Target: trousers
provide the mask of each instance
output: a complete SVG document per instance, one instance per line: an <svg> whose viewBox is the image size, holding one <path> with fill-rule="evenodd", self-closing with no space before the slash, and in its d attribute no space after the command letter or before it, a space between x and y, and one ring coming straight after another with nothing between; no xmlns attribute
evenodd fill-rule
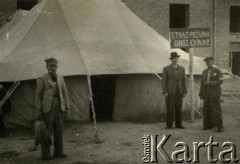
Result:
<svg viewBox="0 0 240 164"><path fill-rule="evenodd" d="M175 126L177 127L181 127L182 125L182 103L183 97L179 92L178 90L177 93L174 95L168 95L166 98L166 106L167 110L166 113L166 121L167 127L172 127L173 122L174 118L174 111L175 113Z"/></svg>
<svg viewBox="0 0 240 164"><path fill-rule="evenodd" d="M204 98L203 115L203 124L204 128L212 128L214 127L223 128L222 112L220 104L220 97L214 97L212 96L208 93L206 93L206 97Z"/></svg>
<svg viewBox="0 0 240 164"><path fill-rule="evenodd" d="M56 98L54 98L52 103L51 110L47 113L43 113L43 121L45 122L47 129L50 131L51 135L53 131L54 139L54 155L58 155L63 153L63 113L60 108L60 100L57 96ZM49 158L50 156L50 144L42 143L41 148L42 158Z"/></svg>

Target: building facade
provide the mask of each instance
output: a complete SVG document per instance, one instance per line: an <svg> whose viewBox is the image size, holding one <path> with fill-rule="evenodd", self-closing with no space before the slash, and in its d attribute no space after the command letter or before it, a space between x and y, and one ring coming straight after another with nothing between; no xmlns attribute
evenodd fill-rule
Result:
<svg viewBox="0 0 240 164"><path fill-rule="evenodd" d="M11 17L17 9L17 1L15 0L0 0L0 29L4 23L6 23L10 16Z"/></svg>
<svg viewBox="0 0 240 164"><path fill-rule="evenodd" d="M209 27L211 30L211 47L203 48L193 48L194 55L204 57L209 56L213 56L215 59L215 64L222 68L228 70L234 74L240 75L240 0L122 0L128 7L146 23L150 26L156 31L167 39L169 39L169 32L171 28L202 28Z"/></svg>
<svg viewBox="0 0 240 164"><path fill-rule="evenodd" d="M9 20L10 20L13 15L17 10L18 9L29 10L41 0L0 0L0 29L3 24L4 24Z"/></svg>

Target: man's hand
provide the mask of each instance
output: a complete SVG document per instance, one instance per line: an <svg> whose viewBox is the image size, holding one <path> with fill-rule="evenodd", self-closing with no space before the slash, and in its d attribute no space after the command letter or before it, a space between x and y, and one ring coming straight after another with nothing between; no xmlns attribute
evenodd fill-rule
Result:
<svg viewBox="0 0 240 164"><path fill-rule="evenodd" d="M165 93L164 96L167 97L168 95L168 93Z"/></svg>

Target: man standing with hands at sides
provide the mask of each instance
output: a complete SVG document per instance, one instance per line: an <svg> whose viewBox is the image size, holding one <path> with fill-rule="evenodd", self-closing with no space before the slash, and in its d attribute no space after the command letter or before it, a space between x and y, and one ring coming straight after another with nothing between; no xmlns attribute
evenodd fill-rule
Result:
<svg viewBox="0 0 240 164"><path fill-rule="evenodd" d="M58 62L55 58L50 58L45 60L46 62L46 66L48 71L49 72L37 79L37 86L35 94L35 104L38 114L38 120L42 120L51 134L52 130L54 134L54 157L59 158L63 158L67 156L63 152L63 121L64 115L66 115L69 108L69 103L67 90L65 84L63 77L59 76L56 72L58 67ZM42 157L44 160L48 160L52 159L50 156L50 144L42 143L41 145Z"/></svg>
<svg viewBox="0 0 240 164"><path fill-rule="evenodd" d="M222 132L223 130L222 112L221 110L220 103L221 91L221 87L220 87L223 82L222 79L223 76L221 70L213 66L213 57L207 57L203 60L206 62L207 67L208 68L203 71L199 95L200 99L204 100L203 113L203 130L207 130L216 127L218 128L218 132Z"/></svg>
<svg viewBox="0 0 240 164"><path fill-rule="evenodd" d="M175 52L171 52L170 57L172 64L168 65L169 66L164 67L163 71L162 80L162 90L166 100L166 110L167 108L166 117L166 124L167 122L166 128L168 129L172 129L174 116L174 110L175 112L175 127L177 128L184 129L184 127L182 124L182 103L183 97L185 97L187 93L186 82L185 72L185 68L177 64L180 56Z"/></svg>

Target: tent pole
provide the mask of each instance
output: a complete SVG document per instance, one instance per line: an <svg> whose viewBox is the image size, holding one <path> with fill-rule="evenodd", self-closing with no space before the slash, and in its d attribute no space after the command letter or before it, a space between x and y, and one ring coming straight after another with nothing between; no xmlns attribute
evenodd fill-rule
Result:
<svg viewBox="0 0 240 164"><path fill-rule="evenodd" d="M191 108L191 122L194 122L194 107L193 109L194 105L194 83L193 68L193 57L194 53L193 52L193 48L190 48L189 51L189 63L190 61L189 66L190 82L191 91L190 96L190 103L192 107Z"/></svg>
<svg viewBox="0 0 240 164"><path fill-rule="evenodd" d="M96 118L96 114L94 106L93 97L93 95L91 85L91 80L89 74L87 77L89 91L90 95L89 93L89 98L92 110L94 122L95 133L94 137L97 143L101 142L100 141L98 134L97 122Z"/></svg>

